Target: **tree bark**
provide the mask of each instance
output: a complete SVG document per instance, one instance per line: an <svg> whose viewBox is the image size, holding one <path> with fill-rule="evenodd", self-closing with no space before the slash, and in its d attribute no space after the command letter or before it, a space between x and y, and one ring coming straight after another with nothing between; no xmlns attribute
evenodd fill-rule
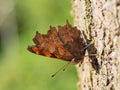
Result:
<svg viewBox="0 0 120 90"><path fill-rule="evenodd" d="M74 24L79 28L82 33L83 37L85 40L85 41L87 45L90 41L94 42L87 48L86 53L86 55L90 55L85 57L83 62L81 66L77 65L77 69L79 78L78 85L79 90L120 90L120 46L120 0L73 0L73 8L72 12L74 19ZM92 56L91 57L92 54L97 54Z"/></svg>

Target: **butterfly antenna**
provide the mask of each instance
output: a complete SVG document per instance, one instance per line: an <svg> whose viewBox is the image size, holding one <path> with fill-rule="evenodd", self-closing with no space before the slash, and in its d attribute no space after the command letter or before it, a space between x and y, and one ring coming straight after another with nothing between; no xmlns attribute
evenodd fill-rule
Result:
<svg viewBox="0 0 120 90"><path fill-rule="evenodd" d="M93 44L94 40L92 41L81 50L82 51L86 49L91 45Z"/></svg>
<svg viewBox="0 0 120 90"><path fill-rule="evenodd" d="M61 71L65 71L68 66L69 66L70 62L68 63L63 66L56 72L52 75L50 76L53 77L58 73Z"/></svg>

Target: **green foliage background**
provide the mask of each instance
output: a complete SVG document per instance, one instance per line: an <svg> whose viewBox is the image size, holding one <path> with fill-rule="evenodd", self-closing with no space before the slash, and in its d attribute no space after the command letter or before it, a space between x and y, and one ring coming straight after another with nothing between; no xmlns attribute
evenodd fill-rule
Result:
<svg viewBox="0 0 120 90"><path fill-rule="evenodd" d="M14 45L16 45L15 43L11 44L8 48L8 53L5 57L4 54L0 59L0 90L61 90L77 90L76 85L78 79L76 70L74 65L70 65L66 70L66 71L58 73L54 78L51 78L52 73L53 74L65 64L67 62L56 59L36 55L27 51L27 46L33 44L32 39L34 36L36 31L38 31L41 33L45 33L49 30L49 26L52 25L57 27L59 25L63 25L66 23L66 19L68 19L71 24L73 24L72 17L70 13L71 9L71 0L18 0L13 2L17 3L15 4L15 8L17 23L18 28L19 50L15 50Z"/></svg>

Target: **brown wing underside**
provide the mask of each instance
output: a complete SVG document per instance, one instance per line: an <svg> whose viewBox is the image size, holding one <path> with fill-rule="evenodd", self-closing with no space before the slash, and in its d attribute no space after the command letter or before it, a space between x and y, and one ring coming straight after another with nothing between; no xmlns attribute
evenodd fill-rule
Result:
<svg viewBox="0 0 120 90"><path fill-rule="evenodd" d="M82 50L85 44L84 43L82 38L80 38L80 32L76 27L72 27L68 22L68 20L66 24L67 25L62 26L58 26L58 32L55 27L50 26L50 28L47 34L41 34L37 32L36 33L35 38L34 36L33 40L35 44L36 45L30 46L28 46L28 50L34 53L39 55L43 55L48 57L52 57L65 60L67 61L71 61L73 58L77 60L84 56L84 51Z"/></svg>

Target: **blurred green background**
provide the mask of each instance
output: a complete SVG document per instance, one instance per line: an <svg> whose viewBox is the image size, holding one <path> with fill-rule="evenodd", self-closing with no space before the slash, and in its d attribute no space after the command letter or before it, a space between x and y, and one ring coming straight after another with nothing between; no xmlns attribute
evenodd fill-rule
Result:
<svg viewBox="0 0 120 90"><path fill-rule="evenodd" d="M76 70L74 65L70 65L66 70L66 71L58 73L54 78L51 78L52 73L53 74L65 64L67 63L67 62L60 60L49 58L42 56L36 55L27 51L27 49L26 49L28 45L33 45L33 43L32 39L34 36L36 31L38 31L41 33L45 33L49 30L49 26L52 25L57 27L59 25L63 25L66 23L66 19L68 19L71 24L73 25L72 17L70 13L71 11L71 0L0 0L0 90L61 90L77 90L77 85L76 87L77 81L78 79Z"/></svg>

